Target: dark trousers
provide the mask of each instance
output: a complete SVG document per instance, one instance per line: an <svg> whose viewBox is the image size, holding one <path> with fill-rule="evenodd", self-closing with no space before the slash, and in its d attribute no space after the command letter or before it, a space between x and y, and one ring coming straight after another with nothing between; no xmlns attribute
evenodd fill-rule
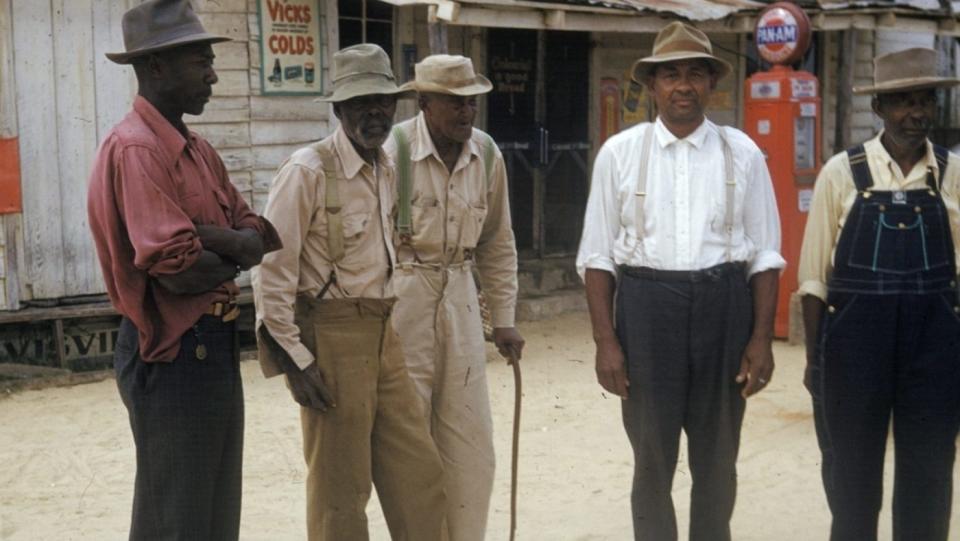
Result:
<svg viewBox="0 0 960 541"><path fill-rule="evenodd" d="M244 409L242 387L236 353L234 323L225 323L211 316L202 316L195 327L182 337L180 353L172 363L144 363L139 356L137 329L126 317L121 324L114 360L119 391L128 412L136 449L137 469L130 536L131 540L222 541L238 539L240 511ZM196 349L201 342L206 349L206 357L199 360Z"/></svg>
<svg viewBox="0 0 960 541"><path fill-rule="evenodd" d="M813 400L817 434L823 457L822 472L826 495L833 517L830 539L834 541L868 541L877 539L877 523L882 500L882 480L886 442L892 413L895 450L895 474L893 504L894 541L944 541L948 538L956 438L960 421L960 328L955 291L940 293L891 295L847 294L831 293L821 332L819 363L813 366Z"/></svg>
<svg viewBox="0 0 960 541"><path fill-rule="evenodd" d="M617 287L616 322L618 337L627 360L630 398L622 402L623 421L634 452L635 467L631 499L635 540L674 541L678 536L671 491L677 460L681 429L687 433L690 472L692 479L689 540L720 541L731 539L729 524L736 496L736 462L745 403L735 379L752 326L752 304L750 290L740 266L735 271L696 281L666 281L623 274Z"/></svg>

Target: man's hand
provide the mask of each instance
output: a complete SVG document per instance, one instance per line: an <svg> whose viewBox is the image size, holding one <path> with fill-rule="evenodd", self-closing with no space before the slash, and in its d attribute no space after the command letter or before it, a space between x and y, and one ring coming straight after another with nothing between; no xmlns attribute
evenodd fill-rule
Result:
<svg viewBox="0 0 960 541"><path fill-rule="evenodd" d="M499 327L493 329L493 340L501 356L507 359L509 365L513 360L520 361L522 354L522 350L525 344L525 341L515 327Z"/></svg>
<svg viewBox="0 0 960 541"><path fill-rule="evenodd" d="M196 231L204 248L236 262L242 269L246 270L256 265L261 261L264 252L262 239L257 231L250 229L241 229L237 230L213 225L196 225Z"/></svg>
<svg viewBox="0 0 960 541"><path fill-rule="evenodd" d="M616 339L612 338L596 342L596 372L598 381L604 389L623 398L628 398L628 390L629 384L625 367L625 358L619 343Z"/></svg>
<svg viewBox="0 0 960 541"><path fill-rule="evenodd" d="M812 394L814 393L813 386L813 370L817 363L816 360L817 351L815 347L813 348L807 348L806 363L803 376L803 386Z"/></svg>
<svg viewBox="0 0 960 541"><path fill-rule="evenodd" d="M743 397L747 398L763 389L770 381L774 368L774 363L772 351L772 340L760 338L751 338L747 345L742 358L740 370L736 378L736 383L745 383L741 393Z"/></svg>
<svg viewBox="0 0 960 541"><path fill-rule="evenodd" d="M291 362L289 366L284 362L284 370L295 401L302 406L326 412L328 408L336 407L333 397L325 383L323 375L315 361L302 370Z"/></svg>

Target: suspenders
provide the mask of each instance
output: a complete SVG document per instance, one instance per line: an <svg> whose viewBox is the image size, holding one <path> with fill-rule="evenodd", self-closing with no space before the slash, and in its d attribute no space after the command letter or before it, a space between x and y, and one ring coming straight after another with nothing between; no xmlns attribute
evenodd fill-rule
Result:
<svg viewBox="0 0 960 541"><path fill-rule="evenodd" d="M412 196L412 165L409 142L406 135L401 127L397 126L392 131L397 144L398 208L396 228L402 242L407 244L412 236L411 200ZM483 139L483 159L486 184L486 190L490 188L494 157L494 142L488 134L481 132Z"/></svg>
<svg viewBox="0 0 960 541"><path fill-rule="evenodd" d="M337 173L335 157L331 150L320 143L315 143L311 147L320 157L324 172L325 180L325 198L324 209L327 216L328 248L330 253L331 273L317 297L321 300L330 287L337 282L336 273L337 263L344 258L344 240L339 192L339 177Z"/></svg>
<svg viewBox="0 0 960 541"><path fill-rule="evenodd" d="M873 185L873 181L867 161L866 152L862 144L847 150L848 159L856 188L860 192L866 191ZM937 179L933 178L932 168L928 168L927 182L930 188L939 192L941 188L947 166L949 151L945 148L935 144L933 146L934 155L939 169L939 174Z"/></svg>
<svg viewBox="0 0 960 541"><path fill-rule="evenodd" d="M724 159L725 205L724 230L727 237L725 256L727 262L731 261L736 181L732 150L727 140L723 127L717 127L722 143ZM653 123L649 123L646 127L644 133L644 140L641 153L638 182L637 181L635 212L635 224L638 241L642 244L645 234L645 214L644 210L649 163L649 159L654 137Z"/></svg>

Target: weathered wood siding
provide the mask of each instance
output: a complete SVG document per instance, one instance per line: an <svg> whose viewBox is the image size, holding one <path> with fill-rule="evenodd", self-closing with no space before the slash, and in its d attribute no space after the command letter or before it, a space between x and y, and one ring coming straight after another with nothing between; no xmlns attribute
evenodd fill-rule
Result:
<svg viewBox="0 0 960 541"><path fill-rule="evenodd" d="M23 299L44 299L104 292L86 218L85 199L88 173L98 142L106 132L128 110L133 88L132 75L103 59L101 53L122 47L120 16L134 0L12 0L12 26L13 58L22 178L23 203L22 230L24 248L18 279Z"/></svg>
<svg viewBox="0 0 960 541"><path fill-rule="evenodd" d="M260 69L261 58L257 2L253 0L202 0L193 2L209 31L227 35L235 41L214 45L216 56L215 65L220 81L214 88L214 96L201 116L187 118L191 128L202 134L220 151L233 182L252 206L259 212L265 205L270 183L277 168L294 150L330 134L332 113L328 104L314 102L315 97L262 96ZM321 26L324 43L322 73L324 86L329 88L329 54L337 43L336 1L321 0Z"/></svg>
<svg viewBox="0 0 960 541"><path fill-rule="evenodd" d="M86 190L89 171L99 142L129 110L137 87L132 69L109 62L103 53L123 50L121 23L123 13L139 0L0 0L0 38L11 39L13 54L8 54L15 82L16 131L20 138L23 202L20 266L0 263L0 278L19 282L19 296L25 300L52 299L105 292L86 217ZM235 184L257 211L263 208L273 174L282 161L297 148L331 132L329 105L314 102L312 97L269 97L261 96L259 30L256 0L194 0L193 4L210 32L234 38L232 42L214 45L219 82L214 88L214 96L202 116L186 118L192 129L202 134L219 150ZM321 0L324 53L322 72L325 87L329 85L329 52L338 42L336 0ZM7 301L8 295L0 299L0 310L19 307ZM5 74L3 48L0 44L0 75ZM4 7L9 9L9 20L3 19Z"/></svg>
<svg viewBox="0 0 960 541"><path fill-rule="evenodd" d="M14 82L13 46L12 33L13 24L11 0L0 0L0 141L12 147L18 147L18 134L16 100L16 90ZM18 305L19 299L19 286L17 282L18 254L22 254L22 241L20 235L21 213L4 215L0 221L0 310ZM9 171L15 167L12 163L0 163L0 170Z"/></svg>

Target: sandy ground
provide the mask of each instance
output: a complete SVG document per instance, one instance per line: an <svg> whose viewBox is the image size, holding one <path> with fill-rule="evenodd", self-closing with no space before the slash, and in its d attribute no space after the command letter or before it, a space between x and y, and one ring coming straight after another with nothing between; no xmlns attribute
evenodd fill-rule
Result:
<svg viewBox="0 0 960 541"><path fill-rule="evenodd" d="M631 454L620 420L619 400L604 394L594 380L593 351L586 314L576 313L551 320L520 325L528 344L523 364L523 399L518 540L627 540L631 538L629 507ZM0 403L0 540L125 540L134 474L134 452L126 415L112 379L99 383L18 393ZM819 479L819 460L808 397L800 384L803 350L779 342L774 349L778 367L771 385L748 404L739 463L739 496L732 526L737 540L826 540L829 518ZM247 405L242 540L279 541L304 539L304 473L297 411L280 379L264 380L255 361L243 363ZM499 360L488 365L496 435L498 468L487 539L507 540L509 527L510 446L514 388L512 370ZM681 532L686 530L690 482L686 463L680 462L673 490ZM369 508L371 538L388 540L384 520L374 499ZM881 528L881 539L890 539L889 488ZM960 540L960 503L954 503L954 527L950 540Z"/></svg>

